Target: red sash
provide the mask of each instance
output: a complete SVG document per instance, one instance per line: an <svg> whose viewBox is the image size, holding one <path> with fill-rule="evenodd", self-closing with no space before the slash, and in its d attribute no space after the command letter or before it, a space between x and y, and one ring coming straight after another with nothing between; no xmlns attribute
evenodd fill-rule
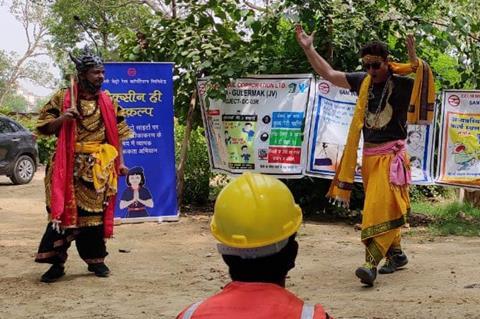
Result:
<svg viewBox="0 0 480 319"><path fill-rule="evenodd" d="M76 121L65 121L61 126L57 141L55 155L52 169L51 192L51 218L60 220L63 227L67 228L76 226L78 217L73 180L75 139L76 135ZM113 103L107 94L101 91L98 100L99 105L106 132L107 141L119 151L119 141L116 117ZM116 196L110 196L108 200L108 204L104 212L103 220L104 228L104 238L110 238L113 234L113 221ZM68 89L65 95L62 111L65 112L70 106L71 95ZM119 172L119 156L115 160L115 168L117 175ZM77 89L74 94L77 95Z"/></svg>

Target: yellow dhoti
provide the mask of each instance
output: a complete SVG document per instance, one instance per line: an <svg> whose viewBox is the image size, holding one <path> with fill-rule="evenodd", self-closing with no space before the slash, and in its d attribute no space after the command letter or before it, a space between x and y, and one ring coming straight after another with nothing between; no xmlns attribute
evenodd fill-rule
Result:
<svg viewBox="0 0 480 319"><path fill-rule="evenodd" d="M389 175L391 162L395 155L393 154L384 154L380 155L363 156L362 170L362 174L365 193L365 198L362 221L362 227L361 240L366 246L366 261L376 266L385 256L390 249L400 249L401 234L400 227L406 223L406 215L410 208L409 192L408 185L396 186L391 184ZM407 170L409 164L406 154L403 154Z"/></svg>

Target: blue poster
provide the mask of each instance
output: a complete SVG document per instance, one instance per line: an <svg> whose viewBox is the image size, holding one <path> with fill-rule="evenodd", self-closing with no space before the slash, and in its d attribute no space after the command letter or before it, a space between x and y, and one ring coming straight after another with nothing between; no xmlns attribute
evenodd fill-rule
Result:
<svg viewBox="0 0 480 319"><path fill-rule="evenodd" d="M106 73L103 89L125 110L127 123L134 133L135 137L123 142L123 151L125 163L129 170L128 176L119 178L115 220L123 222L164 221L178 219L176 188L176 178L174 144L173 80L173 63L105 63Z"/></svg>

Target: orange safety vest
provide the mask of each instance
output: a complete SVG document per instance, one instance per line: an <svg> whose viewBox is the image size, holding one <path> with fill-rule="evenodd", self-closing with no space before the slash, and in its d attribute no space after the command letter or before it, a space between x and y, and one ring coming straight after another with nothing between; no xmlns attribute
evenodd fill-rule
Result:
<svg viewBox="0 0 480 319"><path fill-rule="evenodd" d="M306 305L303 301L287 290L275 284L254 282L254 283L234 281L225 286L221 292L205 300L193 304L180 313L176 319L243 319L247 318L256 319L286 318L311 319L333 319L324 310L321 305Z"/></svg>

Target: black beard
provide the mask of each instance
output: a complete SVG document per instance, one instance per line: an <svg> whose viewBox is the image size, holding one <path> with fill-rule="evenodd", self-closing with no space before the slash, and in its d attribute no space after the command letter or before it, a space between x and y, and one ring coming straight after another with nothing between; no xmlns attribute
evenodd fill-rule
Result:
<svg viewBox="0 0 480 319"><path fill-rule="evenodd" d="M93 94L97 93L101 88L101 84L99 85L98 86L85 79L80 79L79 83L82 89L87 92Z"/></svg>

